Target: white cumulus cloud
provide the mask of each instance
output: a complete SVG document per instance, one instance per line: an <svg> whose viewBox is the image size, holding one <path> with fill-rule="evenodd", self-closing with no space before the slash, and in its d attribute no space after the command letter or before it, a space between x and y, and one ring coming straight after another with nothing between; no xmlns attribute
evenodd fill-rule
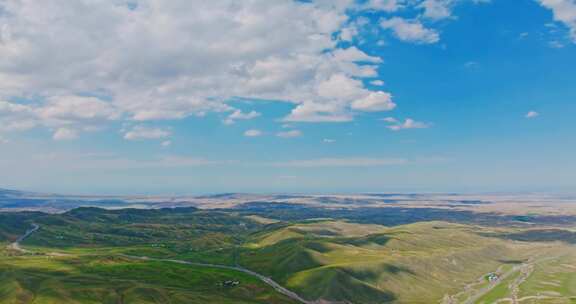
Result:
<svg viewBox="0 0 576 304"><path fill-rule="evenodd" d="M382 119L382 120L390 124L386 127L389 129L394 131L398 131L408 129L420 129L429 128L430 124L422 122L420 122L410 118L405 119L403 122L390 117Z"/></svg>
<svg viewBox="0 0 576 304"><path fill-rule="evenodd" d="M240 110L236 110L230 114L223 122L228 125L233 124L234 124L236 120L248 120L256 118L262 115L261 114L261 113L254 111L247 112L243 112Z"/></svg>
<svg viewBox="0 0 576 304"><path fill-rule="evenodd" d="M382 92L371 92L369 95L363 98L356 100L352 103L352 108L356 110L371 112L378 111L389 111L395 108L396 104L392 100L392 96L390 93Z"/></svg>
<svg viewBox="0 0 576 304"><path fill-rule="evenodd" d="M411 20L405 19L398 17L393 17L393 18L382 20L380 24L382 28L391 30L397 38L403 41L410 42L418 44L432 44L438 42L440 38L438 33L436 30L427 28L418 20Z"/></svg>
<svg viewBox="0 0 576 304"><path fill-rule="evenodd" d="M537 0L541 5L552 11L554 20L560 22L569 28L571 40L576 43L576 0Z"/></svg>
<svg viewBox="0 0 576 304"><path fill-rule="evenodd" d="M299 130L291 130L289 131L278 132L276 135L279 137L286 138L293 138L302 136L302 132Z"/></svg>
<svg viewBox="0 0 576 304"><path fill-rule="evenodd" d="M100 119L105 120L119 119L119 112L107 102L106 102L94 97L70 96L53 96L48 98L45 105L36 109L39 117L47 120L64 121L87 120L96 120Z"/></svg>
<svg viewBox="0 0 576 304"><path fill-rule="evenodd" d="M387 12L393 12L398 10L402 8L403 7L402 3L406 1L400 0L370 0L365 3L365 7L377 10L381 10Z"/></svg>
<svg viewBox="0 0 576 304"><path fill-rule="evenodd" d="M455 0L425 0L418 6L424 10L423 16L430 19L434 20L438 20L448 18L451 16L451 7Z"/></svg>
<svg viewBox="0 0 576 304"><path fill-rule="evenodd" d="M259 130L255 129L251 129L244 132L244 136L249 137L257 137L263 135L263 132Z"/></svg>
<svg viewBox="0 0 576 304"><path fill-rule="evenodd" d="M124 133L124 139L129 140L145 140L162 139L167 138L171 136L171 131L164 129L160 128L150 127L139 125L133 127Z"/></svg>
<svg viewBox="0 0 576 304"><path fill-rule="evenodd" d="M195 116L201 117L214 112L231 113L227 121L254 118L254 114L239 112L229 102L235 98L267 99L292 104L294 109L286 119L293 121L348 121L365 108L352 106L355 101L389 93L365 88L361 79L378 77L377 67L383 59L355 47L340 47L338 33L352 37L356 33L343 31L350 26L348 13L353 9L377 9L392 12L400 7L399 1L373 0L363 7L351 0L329 1L257 0L247 1L225 0L215 1L193 0L138 0L129 5L124 1L72 1L50 0L37 1L5 0L0 2L0 98L6 100L29 99L11 109L11 117L19 115L33 121L35 125L53 129L72 126L82 132L108 126L110 120L131 121L172 120ZM337 83L344 84L343 89L330 93L325 89ZM432 32L416 40L431 42Z"/></svg>
<svg viewBox="0 0 576 304"><path fill-rule="evenodd" d="M67 140L72 140L77 138L79 134L75 130L67 128L59 128L54 132L53 137L54 140L60 140L58 141Z"/></svg>

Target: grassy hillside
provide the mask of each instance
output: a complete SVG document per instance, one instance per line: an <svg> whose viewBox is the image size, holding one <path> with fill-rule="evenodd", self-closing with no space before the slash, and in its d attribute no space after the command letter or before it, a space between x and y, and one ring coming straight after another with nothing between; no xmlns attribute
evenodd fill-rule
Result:
<svg viewBox="0 0 576 304"><path fill-rule="evenodd" d="M32 212L20 212L18 213L0 213L0 242L5 241L10 241L15 239L28 229L33 221L40 217L46 216L42 213Z"/></svg>
<svg viewBox="0 0 576 304"><path fill-rule="evenodd" d="M62 250L96 250L107 248L117 253L122 252L133 255L142 255L158 257L170 257L202 262L225 264L234 264L235 248L244 242L246 236L262 229L265 225L250 219L227 212L203 211L193 208L142 210L135 209L107 210L96 208L78 208L63 214L28 214L6 214L7 221L0 222L0 240L13 240L29 228L32 222L39 224L42 228L23 243L28 246L55 248Z"/></svg>
<svg viewBox="0 0 576 304"><path fill-rule="evenodd" d="M0 252L0 303L13 304L27 303L42 304L84 304L99 303L122 304L168 303L172 304L209 303L294 303L251 276L235 271L183 265L174 263L137 261L111 256L62 256L58 257L38 256L9 256L4 252ZM225 287L222 283L228 280L236 280L240 282L239 286Z"/></svg>
<svg viewBox="0 0 576 304"><path fill-rule="evenodd" d="M576 251L573 242L574 231L568 228L532 227L490 227L434 221L420 222L391 227L349 221L310 219L294 222L276 221L231 210L204 211L193 208L142 210L135 209L109 210L94 208L80 208L61 214L24 213L0 214L0 242L14 240L34 223L39 224L40 229L23 242L29 253L7 250L0 244L0 303L292 303L256 279L241 272L158 261L128 259L125 255L156 257L224 265L239 265L268 276L307 299L343 303L365 304L378 303L493 303L500 299L564 303L570 303L570 297L576 297ZM234 287L221 286L225 280L239 280L241 284ZM489 282L486 275L493 272L499 276L499 281Z"/></svg>
<svg viewBox="0 0 576 304"><path fill-rule="evenodd" d="M320 299L356 303L426 303L439 302L446 296L457 293L470 283L488 273L515 263L520 263L545 252L543 244L518 243L498 238L484 236L480 234L485 228L441 222L425 222L389 228L337 222L323 222L325 223L296 224L263 234L256 235L242 255L241 262L250 268L268 274L309 299Z"/></svg>

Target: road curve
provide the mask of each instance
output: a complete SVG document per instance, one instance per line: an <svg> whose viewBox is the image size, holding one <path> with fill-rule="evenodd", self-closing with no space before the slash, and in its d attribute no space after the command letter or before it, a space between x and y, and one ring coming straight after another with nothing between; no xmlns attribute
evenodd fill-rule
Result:
<svg viewBox="0 0 576 304"><path fill-rule="evenodd" d="M22 252L28 252L20 247L20 243L23 241L39 229L41 227L38 225L33 223L31 228L29 229L21 236L12 243L7 246L9 250L14 250Z"/></svg>
<svg viewBox="0 0 576 304"><path fill-rule="evenodd" d="M309 301L304 299L294 292L287 289L276 282L270 278L263 275L242 267L213 264L199 263L180 260L154 258L133 256L127 255L121 255L121 256L134 259L153 261L171 262L176 263L188 265L225 269L239 271L250 275L257 278L266 284L270 286L280 293L288 297L301 303L308 304L316 304L317 302L313 301Z"/></svg>
<svg viewBox="0 0 576 304"><path fill-rule="evenodd" d="M242 267L236 266L230 266L214 264L200 263L171 259L166 259L143 257L134 256L121 254L121 256L128 258L135 259L153 261L169 262L196 266L217 268L224 269L233 270L245 273L257 278L274 289L278 292L292 299L305 304L315 304L318 302L310 301L304 299L294 292L287 289L270 278L258 273ZM25 234L21 236L7 247L10 249L25 252L27 251L20 247L20 243L30 236L40 228L40 226L36 224L32 224L32 228L28 229Z"/></svg>

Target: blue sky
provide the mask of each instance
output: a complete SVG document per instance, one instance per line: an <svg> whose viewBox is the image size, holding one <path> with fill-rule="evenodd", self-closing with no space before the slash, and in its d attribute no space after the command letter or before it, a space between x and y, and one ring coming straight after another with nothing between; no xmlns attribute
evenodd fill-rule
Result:
<svg viewBox="0 0 576 304"><path fill-rule="evenodd" d="M0 2L0 165L0 187L70 193L153 193L278 192L445 192L531 191L570 192L576 187L575 137L576 100L576 0L475 1L471 0L272 1L130 1L76 1L72 2L8 0Z"/></svg>

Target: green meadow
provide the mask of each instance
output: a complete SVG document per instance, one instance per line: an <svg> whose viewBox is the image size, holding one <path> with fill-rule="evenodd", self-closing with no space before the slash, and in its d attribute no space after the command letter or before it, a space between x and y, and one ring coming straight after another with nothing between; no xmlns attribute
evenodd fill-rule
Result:
<svg viewBox="0 0 576 304"><path fill-rule="evenodd" d="M14 304L26 303L43 304L82 303L222 303L294 303L257 279L241 272L205 267L183 265L175 263L151 261L137 261L112 255L76 255L64 256L36 255L11 255L5 250L0 257L0 302ZM227 287L222 284L230 279L241 283L237 286Z"/></svg>
<svg viewBox="0 0 576 304"><path fill-rule="evenodd" d="M418 222L390 227L342 220L282 221L244 215L231 211L203 211L192 208L151 210L106 210L94 208L81 208L62 214L28 214L2 228L0 258L0 303L18 304L81 303L297 303L254 276L240 271L206 265L240 266L270 278L307 300L325 303L444 303L511 303L514 299L521 303L574 303L576 296L576 248L570 239L560 239L570 233L542 233L534 227L525 228L500 226L492 227L437 221ZM8 244L33 224L39 224L41 228L22 243L23 251L7 248ZM487 282L488 273L496 273L500 278L494 282ZM517 240L519 235L530 240ZM183 264L184 261L200 264Z"/></svg>

